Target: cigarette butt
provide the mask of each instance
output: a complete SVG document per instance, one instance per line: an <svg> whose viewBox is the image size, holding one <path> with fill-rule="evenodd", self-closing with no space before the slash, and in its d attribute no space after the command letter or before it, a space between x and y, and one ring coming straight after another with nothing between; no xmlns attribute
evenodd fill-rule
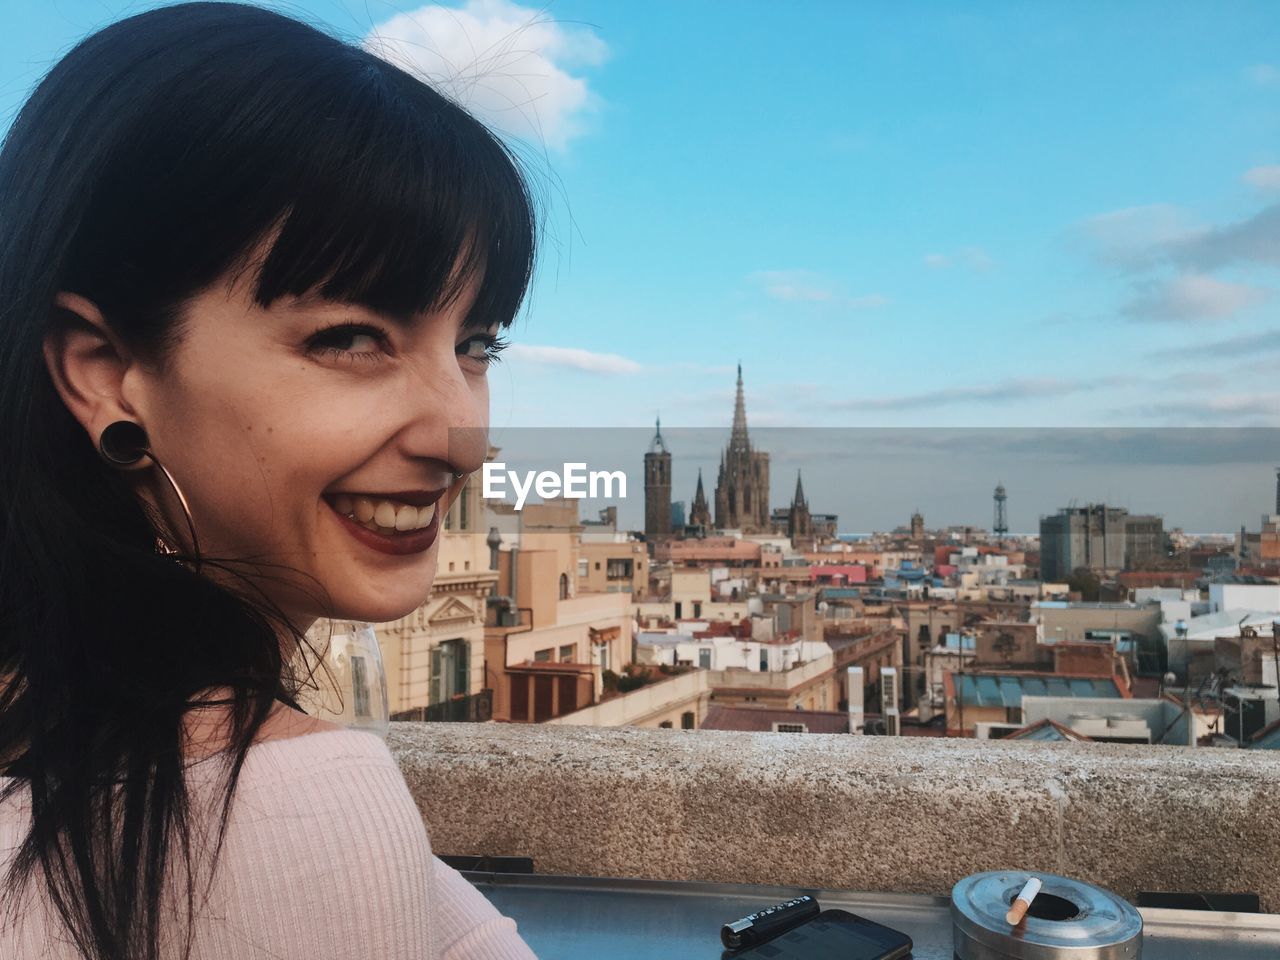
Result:
<svg viewBox="0 0 1280 960"><path fill-rule="evenodd" d="M1006 921L1012 926L1016 926L1022 922L1029 907L1041 888L1041 881L1035 877L1030 877L1006 915Z"/></svg>

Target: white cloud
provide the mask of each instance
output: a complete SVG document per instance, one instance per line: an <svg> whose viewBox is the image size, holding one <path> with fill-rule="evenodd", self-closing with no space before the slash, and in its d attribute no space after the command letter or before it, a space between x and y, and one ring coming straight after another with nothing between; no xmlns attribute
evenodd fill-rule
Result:
<svg viewBox="0 0 1280 960"><path fill-rule="evenodd" d="M924 264L932 269L944 269L954 266L962 266L977 272L985 272L992 268L994 261L983 248L969 246L961 248L952 254L935 253L926 255L923 259Z"/></svg>
<svg viewBox="0 0 1280 960"><path fill-rule="evenodd" d="M1121 209L1093 216L1076 225L1071 232L1072 237L1083 243L1097 259L1108 265L1131 269L1149 267L1160 260L1169 246L1191 240L1204 232L1204 228L1192 225L1187 214L1178 207L1168 204L1155 204Z"/></svg>
<svg viewBox="0 0 1280 960"><path fill-rule="evenodd" d="M1122 308L1122 313L1134 320L1160 322L1185 322L1199 320L1226 320L1242 310L1267 300L1270 296L1270 291L1246 285L1226 282L1205 274L1189 274L1162 281L1153 281L1140 285L1138 295Z"/></svg>
<svg viewBox="0 0 1280 960"><path fill-rule="evenodd" d="M774 299L790 302L814 302L829 303L859 309L884 307L890 300L879 292L850 297L842 293L838 284L811 271L803 270L771 270L757 272L751 275L751 279L762 286L766 294Z"/></svg>
<svg viewBox="0 0 1280 960"><path fill-rule="evenodd" d="M601 374L633 374L641 371L642 367L639 363L617 354L597 353L582 349L514 343L508 347L508 355L513 358L539 365Z"/></svg>
<svg viewBox="0 0 1280 960"><path fill-rule="evenodd" d="M1275 267L1280 266L1280 203L1274 203L1245 220L1209 230L1171 245L1168 254L1175 260L1199 270L1204 270L1232 264L1249 263Z"/></svg>
<svg viewBox="0 0 1280 960"><path fill-rule="evenodd" d="M889 297L876 293L856 297L846 298L842 301L845 305L857 308L877 308L885 306L890 302Z"/></svg>
<svg viewBox="0 0 1280 960"><path fill-rule="evenodd" d="M397 15L376 27L364 41L366 49L426 80L502 133L561 149L583 132L583 116L599 105L585 78L571 74L568 68L599 65L609 56L606 44L588 28L560 23L547 17L543 10L520 6L508 0L469 0L460 8L431 5Z"/></svg>
<svg viewBox="0 0 1280 960"><path fill-rule="evenodd" d="M1208 425L1231 426L1271 426L1280 423L1280 394L1259 392L1245 394L1210 396L1201 400L1160 402L1146 406L1115 412L1119 416L1136 414L1146 418L1159 420L1170 426L1191 426Z"/></svg>
<svg viewBox="0 0 1280 960"><path fill-rule="evenodd" d="M836 298L836 292L815 274L807 271L789 270L785 271L760 271L753 276L762 284L767 294L775 299L791 301L830 302Z"/></svg>
<svg viewBox="0 0 1280 960"><path fill-rule="evenodd" d="M1247 68L1245 72L1248 79L1259 86L1280 86L1280 68L1270 64L1256 64Z"/></svg>
<svg viewBox="0 0 1280 960"><path fill-rule="evenodd" d="M1269 330L1213 341L1196 340L1195 344L1163 348L1152 353L1152 357L1158 359L1186 359L1201 365L1206 357L1257 357L1280 352L1280 330ZM1274 369L1274 360L1268 359L1266 363L1270 369Z"/></svg>
<svg viewBox="0 0 1280 960"><path fill-rule="evenodd" d="M977 403L1009 404L1015 401L1034 398L1064 396L1092 389L1107 382L1105 378L1081 379L1042 378L1016 378L971 385L947 387L910 394L884 397L867 397L830 404L837 408L891 410L903 410Z"/></svg>
<svg viewBox="0 0 1280 960"><path fill-rule="evenodd" d="M1244 175L1245 182L1258 190L1266 192L1280 190L1280 164L1258 166L1250 169Z"/></svg>

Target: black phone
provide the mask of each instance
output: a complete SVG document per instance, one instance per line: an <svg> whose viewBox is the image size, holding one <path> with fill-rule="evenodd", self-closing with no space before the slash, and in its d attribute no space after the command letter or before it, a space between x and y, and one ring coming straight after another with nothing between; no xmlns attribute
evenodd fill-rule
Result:
<svg viewBox="0 0 1280 960"><path fill-rule="evenodd" d="M733 960L899 960L908 956L913 948L912 940L906 934L840 909L827 909L812 919L769 941L744 950L722 955Z"/></svg>

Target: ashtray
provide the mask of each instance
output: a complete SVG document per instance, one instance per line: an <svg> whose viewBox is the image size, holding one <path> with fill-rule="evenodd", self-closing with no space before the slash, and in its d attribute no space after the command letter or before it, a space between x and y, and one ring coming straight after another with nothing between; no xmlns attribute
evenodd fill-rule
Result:
<svg viewBox="0 0 1280 960"><path fill-rule="evenodd" d="M1051 874L1020 871L989 871L964 877L951 890L954 955L961 960L1139 960L1142 950L1142 917L1130 903L1110 891L1076 880ZM1006 913L1028 880L1033 876L1041 879L1041 888L1020 924L1012 927L1006 920Z"/></svg>

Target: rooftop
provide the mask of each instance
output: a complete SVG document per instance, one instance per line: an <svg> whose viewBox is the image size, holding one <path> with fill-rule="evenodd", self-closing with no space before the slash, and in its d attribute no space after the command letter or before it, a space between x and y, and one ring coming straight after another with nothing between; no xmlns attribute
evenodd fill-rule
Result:
<svg viewBox="0 0 1280 960"><path fill-rule="evenodd" d="M803 732L829 734L847 734L849 730L849 718L847 713L835 711L815 711L775 709L713 705L703 721L702 730L711 730L773 732L776 724L799 724L806 728Z"/></svg>
<svg viewBox="0 0 1280 960"><path fill-rule="evenodd" d="M951 673L948 678L959 685L957 695L967 707L1020 707L1024 696L1036 697L1121 698L1125 696L1114 678L1080 677L1068 677L1049 674L1011 674Z"/></svg>

